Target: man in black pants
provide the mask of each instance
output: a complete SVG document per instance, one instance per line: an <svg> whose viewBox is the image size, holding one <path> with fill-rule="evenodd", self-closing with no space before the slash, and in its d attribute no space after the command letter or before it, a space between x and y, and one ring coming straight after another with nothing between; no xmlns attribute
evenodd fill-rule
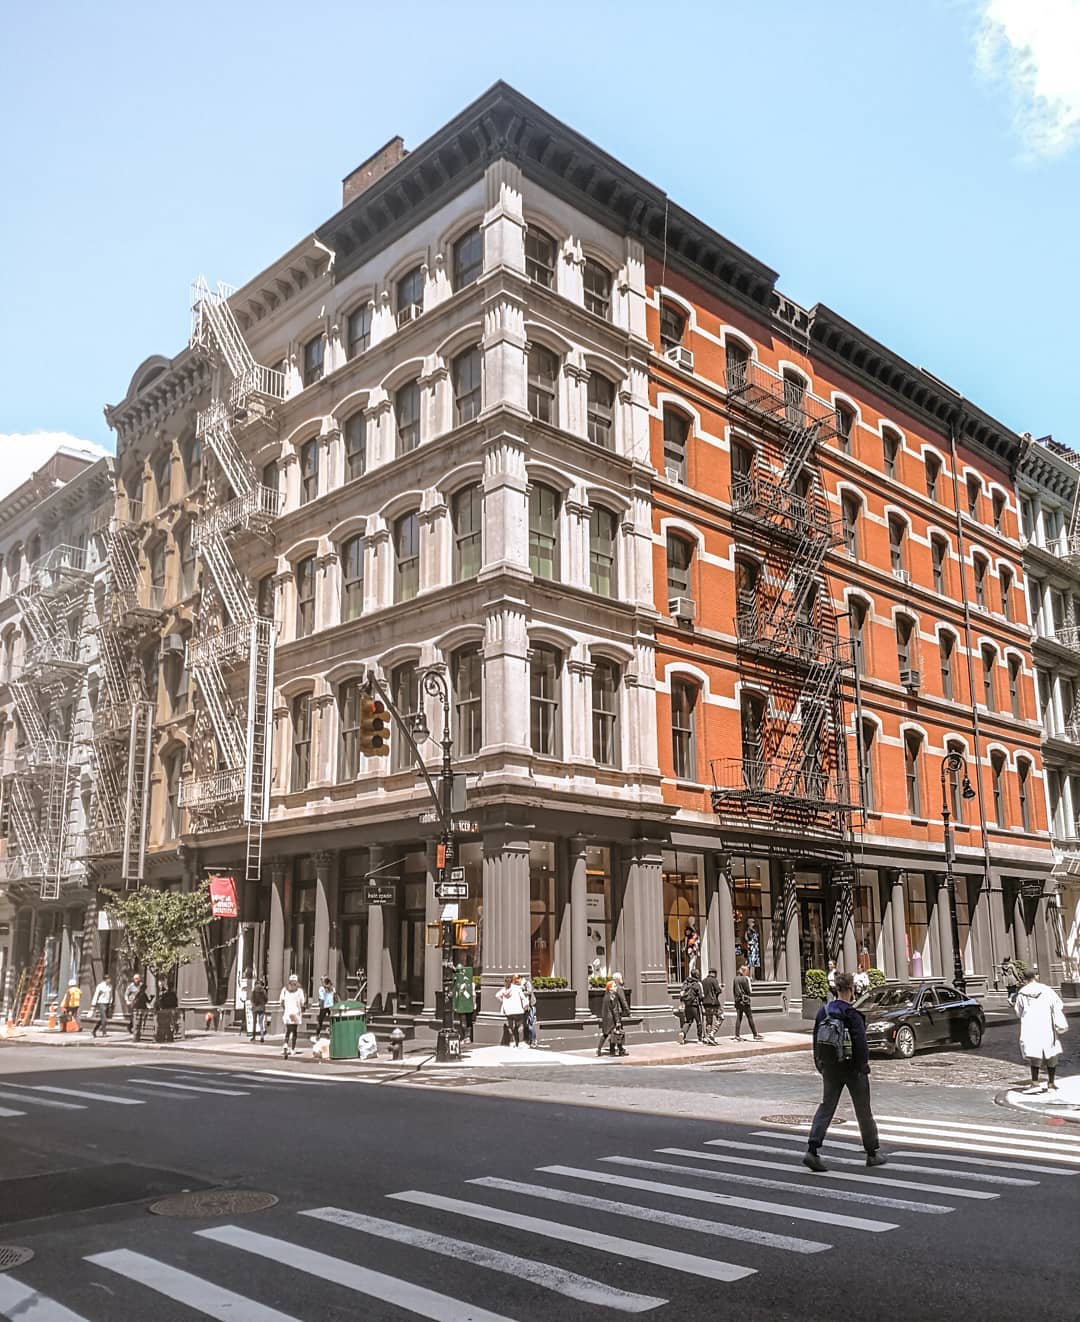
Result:
<svg viewBox="0 0 1080 1322"><path fill-rule="evenodd" d="M742 1041L741 1031L742 1021L745 1017L755 1041L764 1039L757 1032L751 1008L751 995L752 987L749 975L749 965L742 964L733 983L733 996L736 1015L734 1040Z"/></svg>
<svg viewBox="0 0 1080 1322"><path fill-rule="evenodd" d="M722 986L719 981L716 968L709 970L707 976L702 980L703 1006L705 1021L705 1033L706 1043L716 1045L715 1029L719 1026L717 1021L722 1022L723 1014L721 1006Z"/></svg>
<svg viewBox="0 0 1080 1322"><path fill-rule="evenodd" d="M836 999L820 1007L815 1020L813 1042L815 1066L822 1075L824 1095L813 1120L803 1164L815 1172L824 1172L827 1168L818 1155L844 1088L848 1090L855 1111L866 1156L866 1166L873 1167L886 1164L886 1159L880 1154L878 1132L871 1108L869 1077L870 1070L864 1016L853 1006L854 980L850 973L836 973ZM846 1028L842 1050L838 1052L829 1043L838 1036L835 1030L839 1024Z"/></svg>
<svg viewBox="0 0 1080 1322"><path fill-rule="evenodd" d="M680 1035L680 1041L689 1041L689 1032L691 1025L696 1025L698 1044L704 1044L703 1012L703 997L702 984L696 973L692 969L683 986L680 995L679 1007L684 1018L685 1026Z"/></svg>

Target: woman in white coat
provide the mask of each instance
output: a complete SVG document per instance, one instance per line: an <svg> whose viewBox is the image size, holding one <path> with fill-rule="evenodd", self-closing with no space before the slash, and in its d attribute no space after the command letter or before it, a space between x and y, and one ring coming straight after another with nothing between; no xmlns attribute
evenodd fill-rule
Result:
<svg viewBox="0 0 1080 1322"><path fill-rule="evenodd" d="M1021 1052L1030 1065L1032 1088L1038 1088L1041 1064L1045 1063L1048 1077L1048 1090L1056 1090L1055 1078L1057 1061L1062 1052L1060 1036L1068 1027L1061 998L1049 987L1039 982L1035 970L1025 970L1022 976L1023 982L1016 999L1015 1009L1021 1020L1020 1042Z"/></svg>

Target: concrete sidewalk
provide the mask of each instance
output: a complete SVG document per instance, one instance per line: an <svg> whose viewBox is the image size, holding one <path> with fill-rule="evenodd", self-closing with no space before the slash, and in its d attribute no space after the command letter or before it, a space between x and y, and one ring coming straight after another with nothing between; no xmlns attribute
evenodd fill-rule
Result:
<svg viewBox="0 0 1080 1322"><path fill-rule="evenodd" d="M1048 1118L1053 1118L1080 1123L1080 1074L1057 1079L1057 1088L1053 1091L1048 1090L1044 1076L1038 1087L1010 1089L1003 1096L1004 1102L1011 1107Z"/></svg>

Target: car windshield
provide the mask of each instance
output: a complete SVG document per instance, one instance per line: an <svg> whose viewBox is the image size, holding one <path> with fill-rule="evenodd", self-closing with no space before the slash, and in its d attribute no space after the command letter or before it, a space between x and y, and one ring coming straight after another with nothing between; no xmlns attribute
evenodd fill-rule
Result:
<svg viewBox="0 0 1080 1322"><path fill-rule="evenodd" d="M894 1009L911 1003L914 995L913 989L905 987L879 987L864 994L855 1004L864 1012Z"/></svg>

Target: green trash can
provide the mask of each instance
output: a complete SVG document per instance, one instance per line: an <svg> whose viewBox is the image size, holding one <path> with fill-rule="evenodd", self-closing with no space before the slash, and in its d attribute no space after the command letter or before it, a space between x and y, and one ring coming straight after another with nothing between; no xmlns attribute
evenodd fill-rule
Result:
<svg viewBox="0 0 1080 1322"><path fill-rule="evenodd" d="M330 1058L334 1060L356 1059L358 1052L358 1039L367 1031L365 1002L359 1000L345 1000L333 1006L330 1012L331 1029L330 1040Z"/></svg>

